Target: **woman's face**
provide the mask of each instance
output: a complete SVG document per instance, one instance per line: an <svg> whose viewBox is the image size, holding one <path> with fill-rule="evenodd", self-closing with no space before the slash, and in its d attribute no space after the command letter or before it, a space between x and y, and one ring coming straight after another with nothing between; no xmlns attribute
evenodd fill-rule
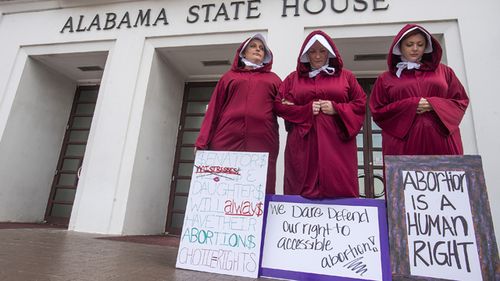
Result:
<svg viewBox="0 0 500 281"><path fill-rule="evenodd" d="M312 67L316 69L321 67L326 64L328 57L328 50L318 41L316 41L310 48L307 52L307 55L309 59L309 61Z"/></svg>
<svg viewBox="0 0 500 281"><path fill-rule="evenodd" d="M265 49L264 45L260 40L256 39L252 39L247 45L244 51L243 55L246 59L255 64L260 64L262 63L265 56Z"/></svg>
<svg viewBox="0 0 500 281"><path fill-rule="evenodd" d="M406 38L401 42L400 47L403 57L407 60L411 62L416 62L420 61L424 53L426 46L426 41L425 37L421 34L417 33Z"/></svg>

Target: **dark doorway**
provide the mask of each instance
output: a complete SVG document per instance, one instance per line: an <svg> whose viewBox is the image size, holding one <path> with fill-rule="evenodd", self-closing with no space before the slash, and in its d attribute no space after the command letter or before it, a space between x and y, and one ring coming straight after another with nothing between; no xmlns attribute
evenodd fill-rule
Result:
<svg viewBox="0 0 500 281"><path fill-rule="evenodd" d="M187 83L185 88L176 148L174 168L171 181L170 194L166 227L166 232L173 234L180 234L184 220L194 160L194 144L199 133L202 122L211 96L217 82L204 82L202 83Z"/></svg>
<svg viewBox="0 0 500 281"><path fill-rule="evenodd" d="M45 216L45 220L50 224L68 225L75 196L79 177L92 121L98 94L99 86L79 86L76 91L62 146L47 205Z"/></svg>
<svg viewBox="0 0 500 281"><path fill-rule="evenodd" d="M358 81L367 95L366 113L364 125L357 138L358 152L358 175L360 190L360 196L368 198L379 198L384 196L383 168L382 151L382 141L381 130L373 121L371 113L368 104L370 94L376 79L374 78L359 78Z"/></svg>

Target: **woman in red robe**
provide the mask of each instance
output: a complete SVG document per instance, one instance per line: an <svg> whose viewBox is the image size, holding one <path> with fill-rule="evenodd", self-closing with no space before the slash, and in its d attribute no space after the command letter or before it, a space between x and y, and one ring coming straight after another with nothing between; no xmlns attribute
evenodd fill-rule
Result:
<svg viewBox="0 0 500 281"><path fill-rule="evenodd" d="M325 33L321 31L314 31L305 39L299 54L296 71L292 72L283 82L280 88L280 95L275 104L276 113L285 119L288 133L285 154L285 166L284 193L290 195L301 195L305 197L314 198L359 197L359 191L357 173L357 153L356 136L359 132L364 120L366 101L366 96L352 72L343 68L343 63L339 53L332 39Z"/></svg>
<svg viewBox="0 0 500 281"><path fill-rule="evenodd" d="M231 69L222 76L214 90L195 145L196 149L205 149L223 151L269 152L266 193L275 194L276 162L279 149L279 138L277 118L273 110L273 103L278 92L281 80L277 75L271 72L273 56L262 35L256 34L242 43L236 52Z"/></svg>
<svg viewBox="0 0 500 281"><path fill-rule="evenodd" d="M389 69L378 77L371 94L370 101L370 108L374 120L382 129L383 155L462 155L463 151L459 126L468 105L468 98L462 85L451 68L440 63L442 54L442 50L439 43L430 33L420 26L408 23L395 37L391 46L387 61Z"/></svg>

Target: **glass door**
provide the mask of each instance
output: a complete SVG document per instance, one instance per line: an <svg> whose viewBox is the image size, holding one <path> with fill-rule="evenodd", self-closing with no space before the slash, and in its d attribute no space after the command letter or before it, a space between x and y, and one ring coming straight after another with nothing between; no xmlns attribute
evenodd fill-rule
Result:
<svg viewBox="0 0 500 281"><path fill-rule="evenodd" d="M185 89L179 127L175 158L175 162L171 181L170 194L166 227L166 232L173 234L180 234L182 228L189 190L194 160L194 144L199 133L202 122L211 96L217 82L205 82L203 83L187 83Z"/></svg>
<svg viewBox="0 0 500 281"><path fill-rule="evenodd" d="M91 124L95 108L99 86L81 86L77 88L66 130L57 166L55 173L45 215L45 221L53 224L68 225L75 196L79 177Z"/></svg>
<svg viewBox="0 0 500 281"><path fill-rule="evenodd" d="M358 176L360 191L360 196L368 198L377 198L384 197L383 163L382 152L382 141L381 130L374 122L370 112L368 103L370 94L376 79L374 78L360 78L358 81L367 95L367 100L365 121L362 129L357 137L358 155Z"/></svg>

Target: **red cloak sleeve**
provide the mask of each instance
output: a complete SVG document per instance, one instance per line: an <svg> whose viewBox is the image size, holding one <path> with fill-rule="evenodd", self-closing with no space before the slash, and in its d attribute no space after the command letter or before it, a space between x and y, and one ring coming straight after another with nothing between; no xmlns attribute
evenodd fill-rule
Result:
<svg viewBox="0 0 500 281"><path fill-rule="evenodd" d="M420 97L410 97L395 101L391 101L383 84L382 77L379 77L376 81L374 87L373 87L369 105L374 121L387 133L397 138L402 139L407 135L412 125L417 113L416 112Z"/></svg>
<svg viewBox="0 0 500 281"><path fill-rule="evenodd" d="M465 90L449 66L440 63L442 56L442 50L438 41L426 29L414 24L408 24L396 35L390 48L387 60L388 70L379 76L374 86L370 99L370 107L374 120L382 129L382 143L384 155L459 155L463 153L459 124L462 119L468 104L468 100ZM425 34L432 48L424 53L419 62L419 67L412 69L406 68L398 74L397 64L403 60L403 56L394 51L399 48L400 41L406 33L416 29ZM421 98L425 98L430 104L433 110L417 115L418 104Z"/></svg>
<svg viewBox="0 0 500 281"><path fill-rule="evenodd" d="M302 105L297 105L297 102L292 95L286 93L290 93L295 75L295 71L284 80L279 89L279 92L275 100L274 108L276 115L281 117L287 122L297 127L301 136L306 136L312 126L313 118L312 101L306 104ZM282 100L287 100L295 105L286 105L282 104ZM290 124L287 124L287 127L290 127Z"/></svg>
<svg viewBox="0 0 500 281"><path fill-rule="evenodd" d="M449 135L459 129L459 125L464 115L469 102L468 97L464 88L450 67L446 67L444 69L446 80L448 84L448 90L445 97L436 96L426 98L436 113L439 119Z"/></svg>
<svg viewBox="0 0 500 281"><path fill-rule="evenodd" d="M334 103L332 100L332 105L337 112L338 120L340 120L339 127L343 129L344 138L349 139L355 137L359 132L364 122L365 113L366 109L365 107L366 103L366 96L362 88L357 82L355 77L351 74L348 78L349 90L348 94L349 96L349 101L345 103Z"/></svg>

